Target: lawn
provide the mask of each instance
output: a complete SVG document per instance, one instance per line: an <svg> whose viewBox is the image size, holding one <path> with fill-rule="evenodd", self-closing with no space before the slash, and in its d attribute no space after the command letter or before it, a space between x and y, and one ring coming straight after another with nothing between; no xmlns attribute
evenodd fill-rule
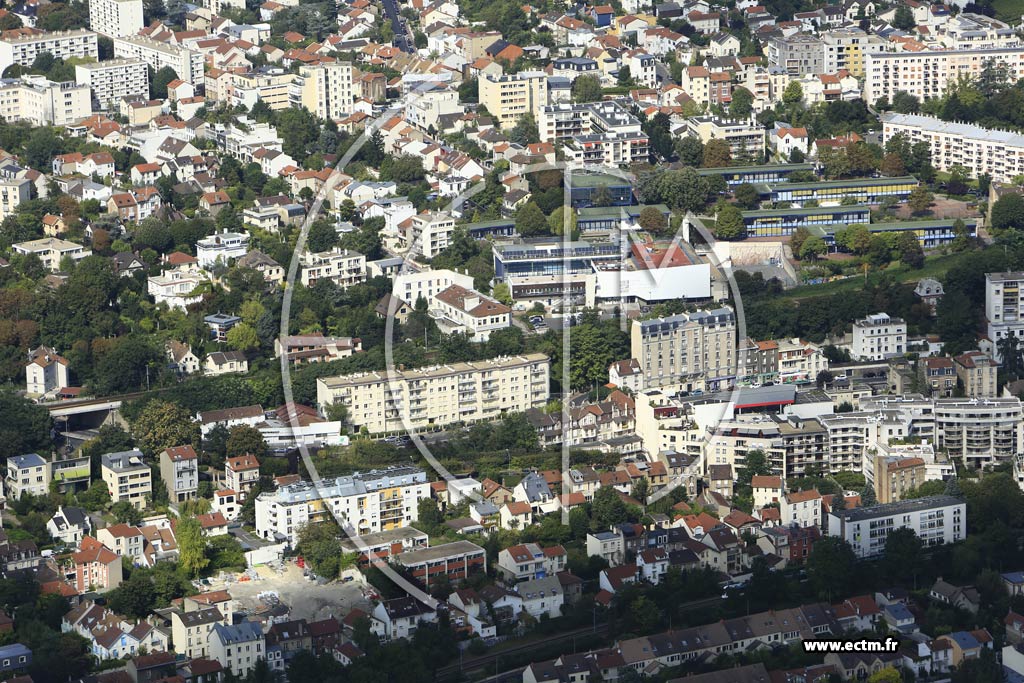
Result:
<svg viewBox="0 0 1024 683"><path fill-rule="evenodd" d="M962 254L947 254L928 257L923 268L916 270L910 269L901 265L891 265L886 270L894 276L898 282L914 282L927 277L938 279L961 258ZM848 291L858 291L863 285L864 277L853 277L845 279L821 284L799 286L785 291L781 294L781 298L796 299L832 295Z"/></svg>
<svg viewBox="0 0 1024 683"><path fill-rule="evenodd" d="M993 6L996 11L997 17L1012 24L1019 22L1024 12L1024 0L994 0Z"/></svg>

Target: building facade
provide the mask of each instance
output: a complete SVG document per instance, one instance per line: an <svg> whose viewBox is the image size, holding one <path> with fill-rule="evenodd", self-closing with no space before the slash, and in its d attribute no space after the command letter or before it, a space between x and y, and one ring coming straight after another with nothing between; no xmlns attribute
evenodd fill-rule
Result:
<svg viewBox="0 0 1024 683"><path fill-rule="evenodd" d="M631 328L631 357L638 361L644 377L644 386L650 388L659 386L690 385L690 391L698 384L706 384L713 388L736 376L736 320L732 309L723 308L643 321L634 321Z"/></svg>
<svg viewBox="0 0 1024 683"><path fill-rule="evenodd" d="M842 538L851 544L858 558L871 558L884 554L885 543L889 533L900 528L909 528L921 539L926 547L952 543L962 540L966 537L966 504L959 499L949 496L933 496L886 504L829 512L828 535Z"/></svg>

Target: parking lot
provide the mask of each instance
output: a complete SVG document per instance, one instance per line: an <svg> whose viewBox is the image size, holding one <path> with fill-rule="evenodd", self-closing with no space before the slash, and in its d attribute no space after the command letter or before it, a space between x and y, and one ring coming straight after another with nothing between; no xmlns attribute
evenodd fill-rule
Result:
<svg viewBox="0 0 1024 683"><path fill-rule="evenodd" d="M259 605L258 594L275 591L282 603L290 608L290 619L304 618L311 621L327 618L332 615L340 619L356 606L368 612L373 608L363 594L363 585L358 579L347 583L335 582L321 585L304 577L303 570L289 561L280 572L268 566L257 567L259 579L210 586L214 589L225 588L236 601L239 609L253 610Z"/></svg>

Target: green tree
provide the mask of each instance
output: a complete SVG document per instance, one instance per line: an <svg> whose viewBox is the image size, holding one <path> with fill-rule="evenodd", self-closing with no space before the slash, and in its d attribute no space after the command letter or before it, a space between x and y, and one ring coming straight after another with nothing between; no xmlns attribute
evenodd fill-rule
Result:
<svg viewBox="0 0 1024 683"><path fill-rule="evenodd" d="M337 232L332 224L326 220L316 220L311 224L307 237L307 247L310 252L316 253L325 252L330 250L337 245L339 240Z"/></svg>
<svg viewBox="0 0 1024 683"><path fill-rule="evenodd" d="M632 77L630 67L627 65L623 65L619 70L617 76L617 83L619 87L631 87L634 85L634 81Z"/></svg>
<svg viewBox="0 0 1024 683"><path fill-rule="evenodd" d="M568 209L564 206L560 205L547 217L547 223L550 233L554 235L564 235L566 216L568 211L569 229L569 236L575 235L577 228L577 216L570 206Z"/></svg>
<svg viewBox="0 0 1024 683"><path fill-rule="evenodd" d="M799 255L800 260L814 260L827 253L827 246L823 239L815 235L813 235L804 240L800 248Z"/></svg>
<svg viewBox="0 0 1024 683"><path fill-rule="evenodd" d="M259 430L248 425L235 425L230 430L226 445L226 457L231 458L247 454L254 455L259 459L267 456L268 449L265 441Z"/></svg>
<svg viewBox="0 0 1024 683"><path fill-rule="evenodd" d="M700 139L692 136L684 136L676 139L674 145L675 151L679 158L680 163L688 167L697 167L702 163L704 154L704 146Z"/></svg>
<svg viewBox="0 0 1024 683"><path fill-rule="evenodd" d="M730 165L731 161L731 148L729 144L726 140L718 139L712 139L705 144L702 165L705 168L711 168L726 167Z"/></svg>
<svg viewBox="0 0 1024 683"><path fill-rule="evenodd" d="M595 102L600 101L603 97L603 90L598 77L590 75L586 75L576 78L572 85L571 91L574 102L580 103Z"/></svg>
<svg viewBox="0 0 1024 683"><path fill-rule="evenodd" d="M899 253L901 262L909 267L916 269L923 267L925 260L924 252L916 235L911 232L905 232L900 234L897 239L896 248Z"/></svg>
<svg viewBox="0 0 1024 683"><path fill-rule="evenodd" d="M88 510L97 511L105 509L110 502L111 498L107 485L101 480L95 480L87 490L81 493L77 494L79 504Z"/></svg>
<svg viewBox="0 0 1024 683"><path fill-rule="evenodd" d="M175 531L179 554L178 566L185 575L191 578L198 577L207 566L210 560L206 557L206 537L203 535L201 525L195 517L187 517L179 520Z"/></svg>
<svg viewBox="0 0 1024 683"><path fill-rule="evenodd" d="M341 530L335 523L308 523L299 528L297 550L317 574L329 579L336 578L340 570L340 562L343 551L340 540Z"/></svg>
<svg viewBox="0 0 1024 683"><path fill-rule="evenodd" d="M764 451L759 449L756 449L745 452L743 466L738 469L737 478L737 482L740 486L749 487L754 476L763 476L771 474L771 468L767 457Z"/></svg>
<svg viewBox="0 0 1024 683"><path fill-rule="evenodd" d="M933 202L934 198L932 194L928 191L926 187L922 185L913 189L908 198L908 204L914 214L921 215L928 212Z"/></svg>
<svg viewBox="0 0 1024 683"><path fill-rule="evenodd" d="M811 585L819 597L830 602L848 596L855 576L857 559L852 547L845 540L835 537L825 537L816 542L806 562L806 571Z"/></svg>
<svg viewBox="0 0 1024 683"><path fill-rule="evenodd" d="M227 334L227 342L230 348L240 352L247 353L255 350L260 346L260 341L256 331L252 326L244 322L240 322L231 328Z"/></svg>
<svg viewBox="0 0 1024 683"><path fill-rule="evenodd" d="M914 531L907 527L901 527L890 532L886 538L884 560L887 576L901 585L911 588L916 577L922 570L922 557L923 543Z"/></svg>
<svg viewBox="0 0 1024 683"><path fill-rule="evenodd" d="M803 88L799 81L793 79L787 86L783 94L783 103L789 107L803 103Z"/></svg>
<svg viewBox="0 0 1024 683"><path fill-rule="evenodd" d="M519 117L512 129L508 132L510 141L524 146L530 144L535 143L540 141L540 137L538 127L535 119L532 113L528 112Z"/></svg>
<svg viewBox="0 0 1024 683"><path fill-rule="evenodd" d="M871 506L877 504L877 498L873 487L869 482L861 492L861 504L864 506Z"/></svg>
<svg viewBox="0 0 1024 683"><path fill-rule="evenodd" d="M530 201L517 210L515 217L515 227L516 231L520 236L529 237L545 234L548 228L547 219L534 201Z"/></svg>
<svg viewBox="0 0 1024 683"><path fill-rule="evenodd" d="M900 30L908 31L914 28L916 24L912 11L907 5L898 5L893 18L893 27Z"/></svg>
<svg viewBox="0 0 1024 683"><path fill-rule="evenodd" d="M152 98L163 100L168 98L168 84L179 77L172 67L165 66L154 73L150 73L150 89Z"/></svg>
<svg viewBox="0 0 1024 683"><path fill-rule="evenodd" d="M619 496L618 492L612 487L601 487L595 492L591 508L592 525L595 530L606 530L615 525L628 521L628 511L625 504Z"/></svg>
<svg viewBox="0 0 1024 683"><path fill-rule="evenodd" d="M111 506L111 512L118 522L127 524L136 525L142 521L143 516L141 511L137 509L134 505L126 501L121 501Z"/></svg>
<svg viewBox="0 0 1024 683"><path fill-rule="evenodd" d="M443 533L442 525L445 519L438 508L437 503L433 498L423 498L418 502L417 509L418 516L416 526L430 535L438 535Z"/></svg>
<svg viewBox="0 0 1024 683"><path fill-rule="evenodd" d="M131 423L131 433L139 447L146 455L153 457L168 447L184 445L198 445L200 441L199 424L193 421L188 411L178 404L156 399L147 403Z"/></svg>
<svg viewBox="0 0 1024 683"><path fill-rule="evenodd" d="M737 205L744 209L751 210L758 208L760 204L760 193L754 185L747 183L742 183L733 189L733 195Z"/></svg>
<svg viewBox="0 0 1024 683"><path fill-rule="evenodd" d="M1018 230L1024 227L1024 196L1015 193L1003 195L991 207L991 226L995 231Z"/></svg>
<svg viewBox="0 0 1024 683"><path fill-rule="evenodd" d="M51 421L48 410L21 397L12 388L1 388L0 393L0 414L3 418L0 422L0 455L3 459L32 452L48 457L51 449L51 441L50 437Z"/></svg>
<svg viewBox="0 0 1024 683"><path fill-rule="evenodd" d="M638 219L638 223L641 228L654 232L659 232L663 230L667 227L667 222L664 215L661 210L653 206L647 206L641 210Z"/></svg>
<svg viewBox="0 0 1024 683"><path fill-rule="evenodd" d="M732 99L729 106L729 113L732 118L737 119L745 119L749 118L753 110L753 106L754 98L751 92L745 88L740 87L733 90Z"/></svg>
<svg viewBox="0 0 1024 683"><path fill-rule="evenodd" d="M902 683L903 679L899 670L891 666L882 669L870 675L867 679L867 683Z"/></svg>
<svg viewBox="0 0 1024 683"><path fill-rule="evenodd" d="M718 238L727 240L741 238L745 231L742 213L739 208L732 204L726 204L719 209L716 216L715 233Z"/></svg>

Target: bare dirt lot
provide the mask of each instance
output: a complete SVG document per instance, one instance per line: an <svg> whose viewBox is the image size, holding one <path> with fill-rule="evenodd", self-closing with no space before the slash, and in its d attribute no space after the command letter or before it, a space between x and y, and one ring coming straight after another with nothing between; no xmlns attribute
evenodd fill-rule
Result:
<svg viewBox="0 0 1024 683"><path fill-rule="evenodd" d="M270 591L275 592L282 603L290 608L290 619L304 618L313 621L333 616L341 619L355 606L367 611L372 608L363 594L363 585L358 579L347 583L335 582L322 585L304 578L302 569L290 562L285 564L283 572L279 573L269 566L261 566L257 568L259 579L242 582L233 582L226 585L214 584L213 589L225 588L237 602L240 609L254 609L259 603L258 594Z"/></svg>

